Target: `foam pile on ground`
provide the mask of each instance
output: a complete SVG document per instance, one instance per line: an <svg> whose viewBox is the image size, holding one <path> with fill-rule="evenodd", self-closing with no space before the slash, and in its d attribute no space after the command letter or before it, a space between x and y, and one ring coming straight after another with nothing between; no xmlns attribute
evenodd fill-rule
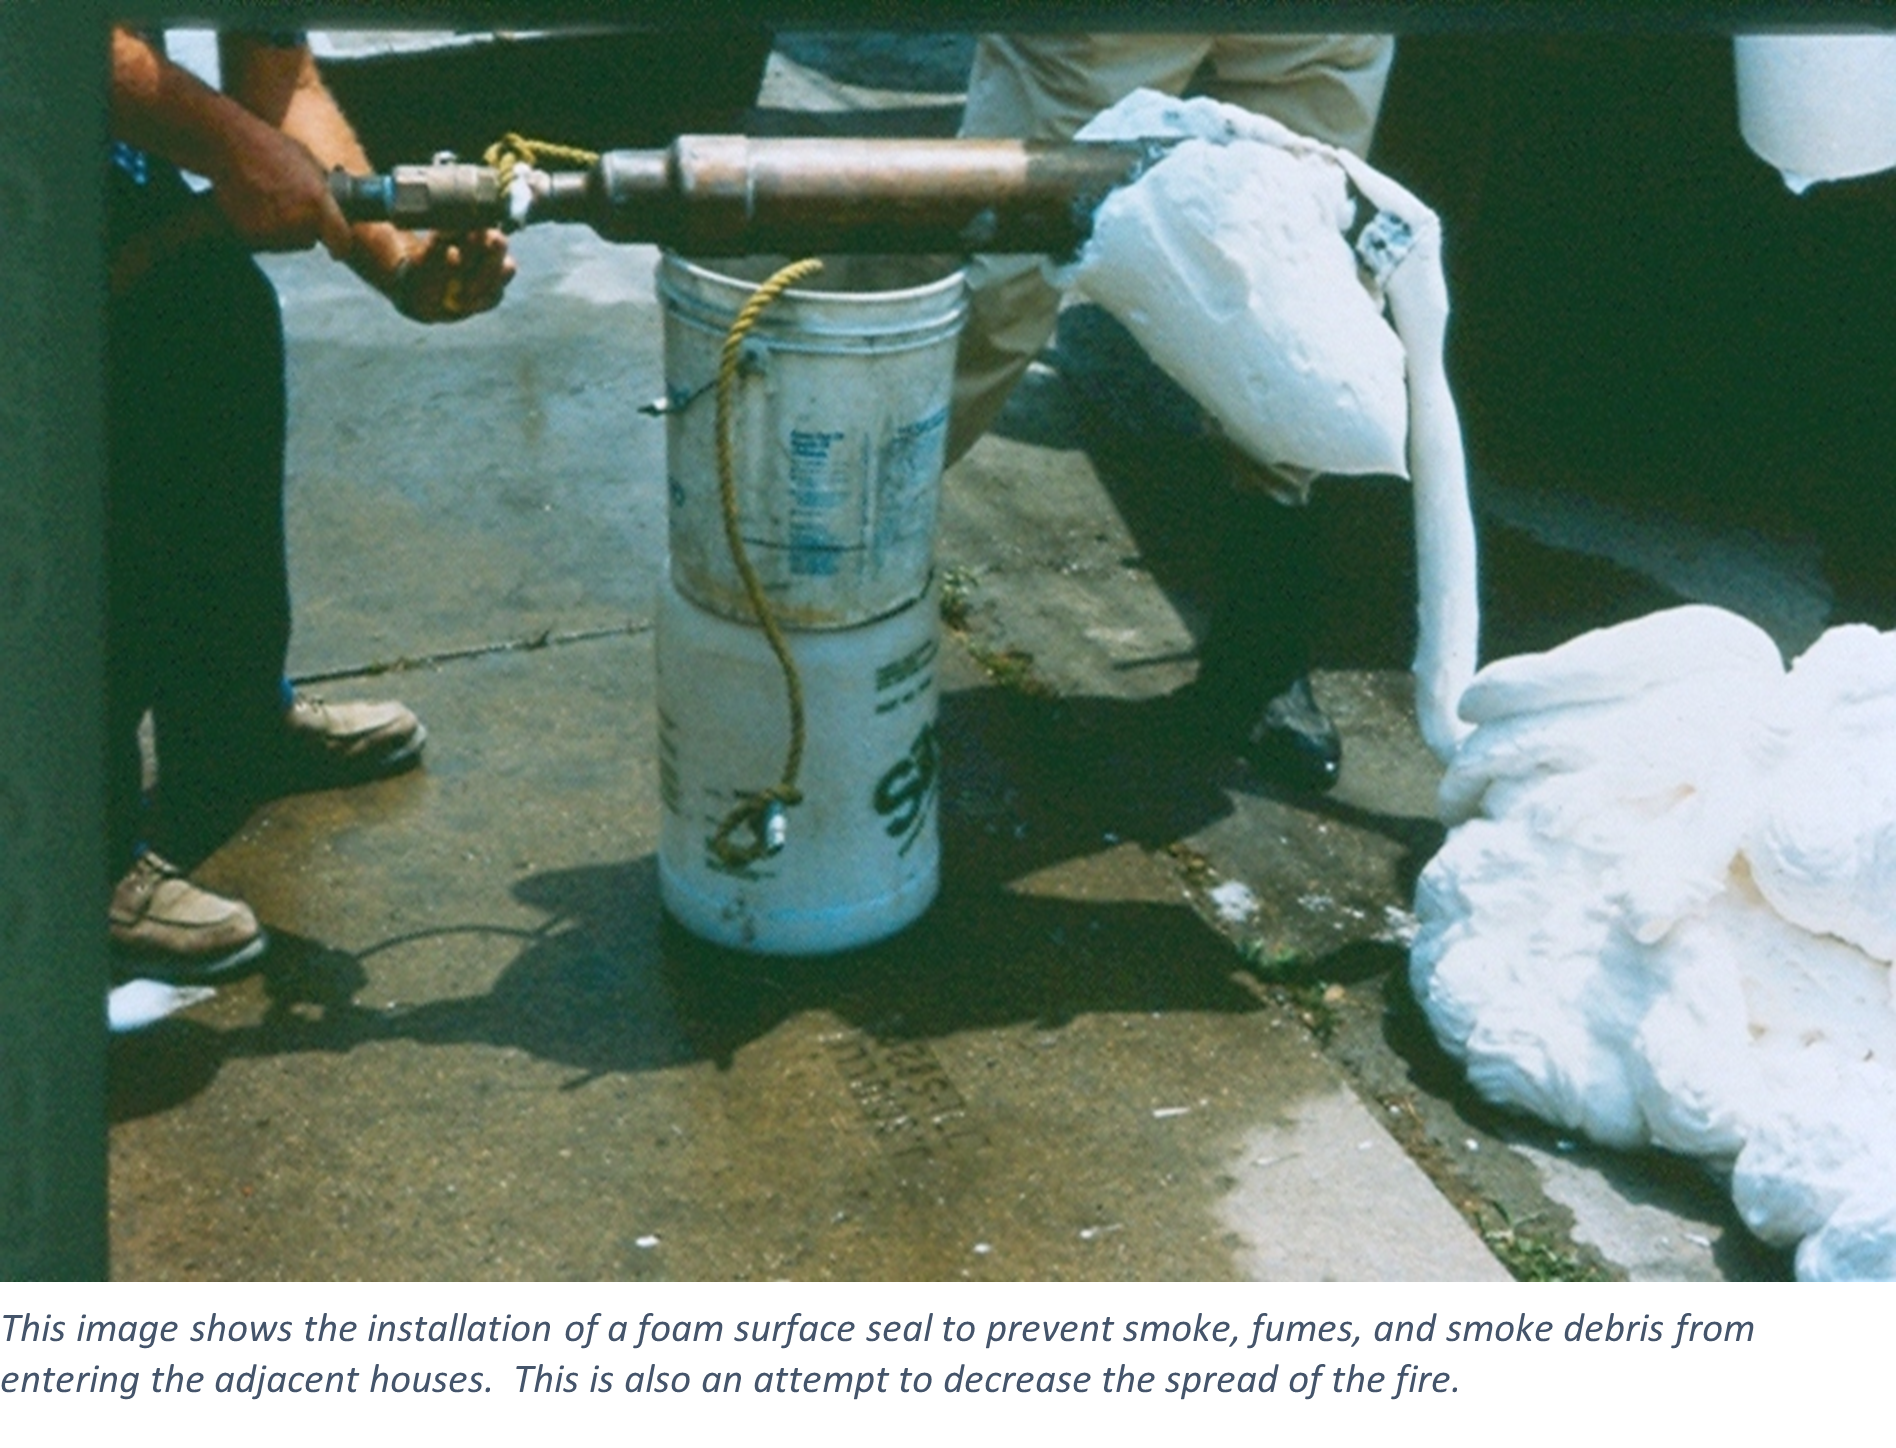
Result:
<svg viewBox="0 0 1896 1448"><path fill-rule="evenodd" d="M1693 605L1584 635L1546 654L1507 659L1482 670L1462 697L1462 715L1477 726L1453 759L1440 793L1450 838L1419 881L1411 981L1436 1034L1485 1096L1620 1147L1655 1145L1727 1168L1739 1215L1763 1240L1797 1247L1799 1277L1896 1279L1896 746L1896 635L1853 624L1828 631L1787 672L1770 637L1735 614Z"/></svg>

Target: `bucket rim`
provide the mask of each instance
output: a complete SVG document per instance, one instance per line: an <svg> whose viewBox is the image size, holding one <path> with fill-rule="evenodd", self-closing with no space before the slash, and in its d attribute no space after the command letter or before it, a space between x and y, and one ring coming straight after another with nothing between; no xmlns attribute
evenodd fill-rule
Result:
<svg viewBox="0 0 1896 1448"><path fill-rule="evenodd" d="M939 293L963 290L966 284L968 267L965 261L957 264L944 275L932 281L909 287L870 291L834 291L795 286L785 289L781 298L825 306L886 307L928 299ZM765 278L753 281L731 275L701 261L668 249L660 249L661 265L735 291L754 292ZM710 260L742 259L721 257Z"/></svg>

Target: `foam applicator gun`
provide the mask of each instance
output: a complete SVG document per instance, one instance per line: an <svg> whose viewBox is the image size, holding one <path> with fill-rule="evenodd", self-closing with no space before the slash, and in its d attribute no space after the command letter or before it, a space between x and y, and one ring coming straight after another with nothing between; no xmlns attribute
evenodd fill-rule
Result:
<svg viewBox="0 0 1896 1448"><path fill-rule="evenodd" d="M508 229L547 221L583 223L614 243L653 243L689 254L1022 252L1069 256L1088 238L1095 208L1114 189L1135 179L1167 150L1167 142L1038 143L1004 139L768 139L703 135L681 137L664 149L609 151L581 170L549 172L521 164L508 173L447 158L366 176L332 173L332 192L351 221L384 220L408 229Z"/></svg>

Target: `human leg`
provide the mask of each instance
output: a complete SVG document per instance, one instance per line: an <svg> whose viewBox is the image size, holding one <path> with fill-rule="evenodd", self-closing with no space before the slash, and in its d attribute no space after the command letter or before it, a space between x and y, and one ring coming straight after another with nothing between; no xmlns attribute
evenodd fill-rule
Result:
<svg viewBox="0 0 1896 1448"><path fill-rule="evenodd" d="M1362 153L1371 141L1395 45L1388 36L985 36L978 47L962 134L1065 139L1097 113L1141 85L1177 94L1197 90L1272 117L1294 129ZM1322 573L1306 503L1309 479L1288 479L1232 450L1229 465L1236 488L1231 525L1219 534L1218 598L1200 653L1200 678L1183 697L1197 729L1248 759L1261 775L1294 788L1327 789L1340 774L1341 738L1316 701L1308 676ZM1053 334L1060 299L1031 258L980 258L971 272L971 314L960 345L948 450L950 462L971 446L998 413L1008 393Z"/></svg>
<svg viewBox="0 0 1896 1448"><path fill-rule="evenodd" d="M1233 451L1228 465L1235 491L1230 526L1221 534L1217 601L1200 651L1200 673L1186 698L1218 741L1247 759L1259 774L1279 784L1306 790L1328 789L1341 774L1341 737L1317 701L1308 677L1326 571L1307 507L1310 480L1288 478ZM1370 148L1394 50L1393 37L1371 35L1238 35L1218 37L1192 88L1279 121L1292 129L1364 155Z"/></svg>
<svg viewBox="0 0 1896 1448"><path fill-rule="evenodd" d="M1395 48L1394 38L1386 35L1245 35L1217 36L1200 73L1193 79L1192 90L1279 121L1291 129L1366 157L1371 146Z"/></svg>
<svg viewBox="0 0 1896 1448"><path fill-rule="evenodd" d="M1199 675L1180 695L1195 731L1206 735L1213 745L1244 758L1261 777L1290 788L1319 792L1333 786L1341 773L1341 736L1318 702L1309 677L1325 572L1305 487L1233 457L1230 495L1220 501L1214 608L1199 650Z"/></svg>
<svg viewBox="0 0 1896 1448"><path fill-rule="evenodd" d="M1143 85L1177 92L1191 79L1210 51L1208 36L1083 35L981 36L969 79L968 102L960 133L967 137L1009 137L1045 141L1065 141L1096 114ZM958 347L946 460L954 463L989 428L1017 382L1053 336L1061 294L1044 280L1038 257L980 256L969 267L969 312Z"/></svg>
<svg viewBox="0 0 1896 1448"><path fill-rule="evenodd" d="M160 279L164 286L137 321L163 368L126 407L141 438L122 540L144 580L137 627L147 663L160 763L154 841L187 865L217 847L258 802L275 795L363 782L414 764L427 734L410 710L394 702L329 704L297 699L283 681L290 617L283 502L286 419L281 318L273 288L248 255L214 246L175 260Z"/></svg>
<svg viewBox="0 0 1896 1448"><path fill-rule="evenodd" d="M158 751L159 774L151 843L188 865L214 847L248 812L240 781L281 714L280 682L290 630L282 507L285 418L281 325L274 290L249 257L234 247L203 245L166 260L117 305L111 345L114 356L114 432L126 441L114 463L113 572L131 581L121 646L138 655L147 682Z"/></svg>
<svg viewBox="0 0 1896 1448"><path fill-rule="evenodd" d="M201 272L194 268L179 276L168 268L108 303L107 436L107 857L116 875L106 914L118 973L197 977L217 974L253 959L267 947L267 937L248 906L197 886L152 847L164 825L145 798L138 726L147 709L162 714L168 671L178 666L178 635L196 632L202 581L179 588L179 571L220 564L197 551L191 525L205 503L176 454L180 406L199 422L209 422L189 402L190 389L179 387L179 357L167 343L181 318L203 303Z"/></svg>

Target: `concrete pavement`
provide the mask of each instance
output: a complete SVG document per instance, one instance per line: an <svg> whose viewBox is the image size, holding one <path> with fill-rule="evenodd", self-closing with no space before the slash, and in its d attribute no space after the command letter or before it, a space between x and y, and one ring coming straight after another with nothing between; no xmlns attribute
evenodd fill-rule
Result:
<svg viewBox="0 0 1896 1448"><path fill-rule="evenodd" d="M663 551L662 426L635 409L661 391L650 251L607 247L579 231L522 237L522 280L503 312L452 331L412 329L314 257L275 262L292 338L295 672L338 694L395 690L425 714L433 733L425 770L377 786L270 805L202 874L250 899L277 935L264 971L181 1018L114 1045L114 1270L126 1277L1231 1277L1494 1277L1501 1269L1460 1216L1391 1141L1296 1017L1201 918L1181 858L1100 781L1075 781L1049 747L1048 697L994 680L959 647L946 674L946 887L931 916L891 944L837 961L755 961L699 946L660 918L652 857L658 814L649 617ZM1116 528L1098 499L1039 487L1038 450L999 440L953 489L968 514L1056 507ZM1038 619L1059 597L1027 576L1017 597ZM1323 1164L1290 1190L1266 1157ZM983 613L1015 596L990 572L975 586ZM972 549L977 523L950 527Z"/></svg>
<svg viewBox="0 0 1896 1448"><path fill-rule="evenodd" d="M1737 1229L1717 1184L1667 1159L1599 1152L1481 1105L1429 1040L1402 981L1411 882L1441 838L1431 814L1436 767L1413 730L1405 671L1414 618L1406 494L1391 485L1324 485L1315 506L1341 585L1328 603L1317 690L1346 734L1345 777L1325 800L1278 798L1231 761L1195 757L1166 736L1159 697L1191 676L1214 520L1212 452L1098 313L1069 311L1055 348L947 484L941 554L951 638L944 674L944 896L922 923L889 944L834 961L760 961L704 948L661 918L653 857L659 816L650 619L664 552L663 425L636 410L663 390L653 253L550 227L517 238L522 277L502 311L453 329L416 329L319 258L273 259L291 337L293 672L336 696L399 693L430 723L426 769L374 787L270 805L201 874L251 900L277 937L262 973L152 1031L113 1042L113 1269L127 1278L1218 1278L1773 1277L1786 1265ZM1802 554L1722 534L1680 566L1676 523L1485 480L1486 658L1537 647L1690 595L1743 606L1792 643L1821 625L1829 599ZM780 57L764 102L775 125L823 90L831 119L876 101L860 85L811 81ZM953 103L904 86L888 104L918 115Z"/></svg>

